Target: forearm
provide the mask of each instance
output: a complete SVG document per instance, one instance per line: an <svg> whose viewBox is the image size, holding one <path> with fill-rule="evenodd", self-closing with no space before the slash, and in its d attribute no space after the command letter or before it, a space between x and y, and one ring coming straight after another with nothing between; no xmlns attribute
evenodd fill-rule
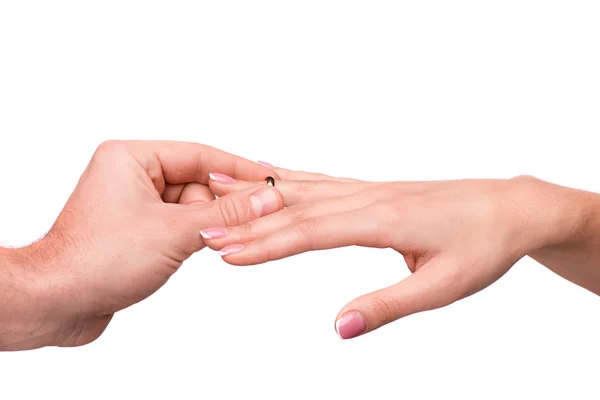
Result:
<svg viewBox="0 0 600 400"><path fill-rule="evenodd" d="M534 259L564 278L580 286L600 295L600 194L592 193L549 184L542 182L537 184L535 189L541 201L538 206L553 214L554 222L554 228L548 229L548 240L545 246L533 250L529 255Z"/></svg>
<svg viewBox="0 0 600 400"><path fill-rule="evenodd" d="M10 249L0 248L0 351L33 349L52 343L60 328L56 318L57 311L50 299L48 287L48 281L43 279L42 266L33 264L30 249Z"/></svg>

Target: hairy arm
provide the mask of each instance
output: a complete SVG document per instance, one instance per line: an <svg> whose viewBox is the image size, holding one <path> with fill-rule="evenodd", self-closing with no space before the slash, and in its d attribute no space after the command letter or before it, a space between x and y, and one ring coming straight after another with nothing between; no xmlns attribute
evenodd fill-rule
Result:
<svg viewBox="0 0 600 400"><path fill-rule="evenodd" d="M275 188L262 187L215 199L208 186L208 178L229 174L239 179L263 179L268 175L277 176L266 167L202 144L164 141L108 141L99 146L62 211L47 236L28 247L17 249L0 249L0 350L20 350L51 346L69 347L85 345L97 339L104 332L115 313L142 301L160 289L188 258L205 247L200 230L215 225L230 226L240 224L283 208L283 200Z"/></svg>
<svg viewBox="0 0 600 400"><path fill-rule="evenodd" d="M38 245L33 245L27 248L15 249L0 248L0 310L0 350L19 350L32 348L32 344L51 341L51 337L56 334L56 325L51 322L54 312L52 302L44 294L43 281L38 280L36 270L43 269L41 265L32 265L34 257L32 253Z"/></svg>

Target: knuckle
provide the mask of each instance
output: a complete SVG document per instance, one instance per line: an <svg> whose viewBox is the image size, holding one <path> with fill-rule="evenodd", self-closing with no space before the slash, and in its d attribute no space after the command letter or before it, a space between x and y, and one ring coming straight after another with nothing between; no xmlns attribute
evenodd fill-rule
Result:
<svg viewBox="0 0 600 400"><path fill-rule="evenodd" d="M395 299L391 297L387 296L376 296L371 300L370 305L371 312L375 316L376 320L379 325L383 325L391 322L401 317L401 308Z"/></svg>
<svg viewBox="0 0 600 400"><path fill-rule="evenodd" d="M241 225L238 227L239 235L244 238L252 238L253 236L254 228L254 224L252 223L248 223Z"/></svg>
<svg viewBox="0 0 600 400"><path fill-rule="evenodd" d="M109 140L101 143L97 148L93 155L92 160L95 161L100 161L111 160L115 158L116 154L124 150L124 145L123 141L113 140Z"/></svg>
<svg viewBox="0 0 600 400"><path fill-rule="evenodd" d="M316 219L312 218L310 219L306 219L297 223L295 228L298 235L299 236L305 238L310 237L315 230L317 229L318 223Z"/></svg>
<svg viewBox="0 0 600 400"><path fill-rule="evenodd" d="M241 221L241 224L230 229L229 230L228 235L226 239L227 243L234 243L245 242L253 240L256 238L255 229L253 222L247 223L242 223L245 221Z"/></svg>
<svg viewBox="0 0 600 400"><path fill-rule="evenodd" d="M296 184L295 191L300 194L306 194L310 193L314 190L315 186L315 183L311 181L303 180L305 181L300 181L296 182Z"/></svg>
<svg viewBox="0 0 600 400"><path fill-rule="evenodd" d="M515 180L526 181L537 181L538 179L538 178L532 175L528 175L524 174L523 175L519 175L514 177L513 179Z"/></svg>
<svg viewBox="0 0 600 400"><path fill-rule="evenodd" d="M296 205L286 209L286 212L287 216L292 223L302 221L307 219L307 208L305 207L300 206Z"/></svg>
<svg viewBox="0 0 600 400"><path fill-rule="evenodd" d="M274 249L268 248L264 251L264 252L262 256L263 261L266 262L277 261L279 258Z"/></svg>
<svg viewBox="0 0 600 400"><path fill-rule="evenodd" d="M113 151L121 145L121 142L116 140L109 140L102 142L97 148L96 153L100 153L111 152Z"/></svg>
<svg viewBox="0 0 600 400"><path fill-rule="evenodd" d="M246 218L248 213L247 209L241 200L235 197L225 197L220 201L219 206L219 210L221 214L223 220L226 226L236 226L241 224Z"/></svg>

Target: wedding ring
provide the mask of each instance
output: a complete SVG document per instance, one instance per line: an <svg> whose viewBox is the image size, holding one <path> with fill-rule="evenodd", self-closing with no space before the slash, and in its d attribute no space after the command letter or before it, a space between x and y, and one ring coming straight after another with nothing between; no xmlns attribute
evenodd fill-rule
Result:
<svg viewBox="0 0 600 400"><path fill-rule="evenodd" d="M274 188L275 184L275 179L271 176L267 176L269 177L266 177L265 181L266 181L268 186L273 186Z"/></svg>

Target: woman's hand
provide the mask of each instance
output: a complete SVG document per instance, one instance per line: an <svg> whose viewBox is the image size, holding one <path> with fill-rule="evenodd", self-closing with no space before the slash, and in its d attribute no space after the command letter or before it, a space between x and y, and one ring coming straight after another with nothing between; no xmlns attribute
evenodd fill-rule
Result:
<svg viewBox="0 0 600 400"><path fill-rule="evenodd" d="M219 251L226 262L236 265L258 264L305 252L354 245L394 249L403 255L412 275L395 285L355 299L342 309L336 320L336 328L340 336L345 339L364 334L392 321L415 313L445 306L485 288L506 273L519 259L535 250L566 242L582 224L581 214L563 211L574 195L583 193L527 177L504 180L471 180L409 183L401 182L382 183L364 182L275 169L283 179L301 179L277 181L276 187L283 195L287 209L237 227L216 227L203 231L207 246ZM227 184L212 181L209 186L218 196L257 185L233 180Z"/></svg>

